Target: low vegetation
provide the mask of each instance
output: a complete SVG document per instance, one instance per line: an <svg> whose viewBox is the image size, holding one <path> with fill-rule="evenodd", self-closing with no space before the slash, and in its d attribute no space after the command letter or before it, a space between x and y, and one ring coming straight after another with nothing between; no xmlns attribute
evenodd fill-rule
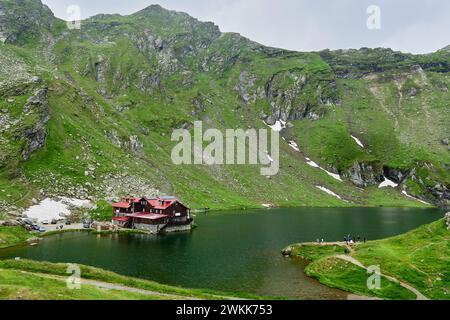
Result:
<svg viewBox="0 0 450 320"><path fill-rule="evenodd" d="M0 227L0 249L17 245L26 241L33 236L32 234L21 227Z"/></svg>
<svg viewBox="0 0 450 320"><path fill-rule="evenodd" d="M121 299L126 297L127 290L100 290L88 285L86 286L82 285L82 291L70 290L65 289L65 280L68 275L67 271L68 265L63 263L58 263L40 262L29 260L2 260L0 263L0 298L20 298L20 293L23 293L22 299L40 299L39 293L45 293L41 298L48 299ZM123 276L112 272L101 269L83 265L79 265L82 279L97 281L108 284L112 287L115 285L153 292L155 294L149 297L148 294L135 294L129 295L127 299L155 298L160 299L211 299L216 300L236 298L260 299L261 297L254 295L242 293L223 293L200 289L187 289L160 284L152 281ZM54 280L47 280L52 277ZM11 288L16 288L16 292ZM27 279L31 281L23 281Z"/></svg>
<svg viewBox="0 0 450 320"><path fill-rule="evenodd" d="M443 219L396 237L355 245L349 256L365 266L380 265L382 275L386 275L411 286L430 299L450 299L450 272L448 268L450 264L450 234ZM383 277L381 284L381 290L369 290L366 285L368 276L366 270L348 261L341 259L337 256L344 254L345 247L337 245L326 246L300 244L291 246L291 256L299 257L312 261L305 270L308 275L317 279L322 283L328 286L337 288L360 295L371 296L386 299L415 299L416 295L402 286Z"/></svg>
<svg viewBox="0 0 450 320"><path fill-rule="evenodd" d="M111 203L102 200L97 202L95 208L89 211L88 215L89 214L90 218L96 221L110 221L112 216L112 211L113 209Z"/></svg>
<svg viewBox="0 0 450 320"><path fill-rule="evenodd" d="M371 242L357 246L356 250L352 255L365 265L380 265L383 273L389 274L410 284L430 299L450 299L450 233L446 228L444 220L440 220L431 224L423 226L406 234L397 237Z"/></svg>
<svg viewBox="0 0 450 320"><path fill-rule="evenodd" d="M349 262L333 257L328 257L316 261L316 262L309 265L306 270L307 275L316 278L322 283L328 286L341 289L362 296L369 296L383 299L396 300L407 300L416 299L416 295L410 291L402 287L400 284L390 281L384 277L381 278L381 285L380 289L369 289L367 285L368 274L366 270Z"/></svg>
<svg viewBox="0 0 450 320"><path fill-rule="evenodd" d="M121 290L106 290L90 285L84 285L78 290L72 290L68 289L65 281L61 280L59 281L51 278L47 278L39 275L26 273L18 270L0 270L0 300L148 300L167 299L167 297L158 294L148 295L140 293Z"/></svg>

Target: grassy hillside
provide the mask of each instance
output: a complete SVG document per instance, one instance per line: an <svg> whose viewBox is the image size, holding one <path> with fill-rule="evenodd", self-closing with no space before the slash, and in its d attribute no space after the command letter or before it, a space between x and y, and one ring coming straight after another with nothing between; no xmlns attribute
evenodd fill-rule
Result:
<svg viewBox="0 0 450 320"><path fill-rule="evenodd" d="M261 297L243 294L229 294L197 289L186 289L163 285L151 281L123 276L100 269L81 265L81 289L72 290L67 287L66 280L69 275L67 271L68 265L24 260L2 260L0 264L0 299L23 300L176 300L197 299L219 300L239 298L257 299Z"/></svg>
<svg viewBox="0 0 450 320"><path fill-rule="evenodd" d="M445 51L428 56L405 55L387 50L340 52L302 53L265 47L235 34L222 33L214 24L201 22L185 14L168 11L155 5L130 16L100 15L83 21L81 30L70 30L36 0L17 3L0 0L0 7L10 8L7 19L1 22L5 40L0 45L0 124L0 206L7 212L28 205L31 199L65 195L97 201L110 201L125 194L148 195L157 193L174 194L193 208L260 208L264 204L285 206L424 206L400 193L405 189L412 195L434 204L446 205L448 197L450 153L441 141L449 136L448 55ZM279 174L272 177L260 176L259 166L173 166L170 156L175 143L170 140L172 131L183 127L192 130L192 122L202 120L204 128L233 129L264 128L278 120L287 121L287 128L282 133ZM397 189L377 189L384 175L393 178L399 172L404 173ZM324 171L307 165L306 156L344 179L340 183ZM29 24L13 17L31 10L33 14ZM339 195L341 200L317 188L326 187ZM292 139L300 146L300 153L288 145ZM353 134L366 145L361 149L352 138ZM32 30L31 39L21 36L25 30Z"/></svg>
<svg viewBox="0 0 450 320"><path fill-rule="evenodd" d="M0 225L0 249L20 244L32 237L32 234L21 227L1 227Z"/></svg>
<svg viewBox="0 0 450 320"><path fill-rule="evenodd" d="M448 268L450 261L450 233L446 228L444 220L440 220L432 224L423 226L415 230L403 235L389 239L371 242L357 247L356 251L352 255L366 265L381 265L382 271L387 274L392 275L407 282L431 299L450 299L450 272Z"/></svg>
<svg viewBox="0 0 450 320"><path fill-rule="evenodd" d="M364 266L380 266L382 275L389 276L410 285L426 297L430 299L449 299L450 279L450 274L448 270L450 251L449 243L450 235L443 219L431 224L422 226L408 233L392 238L355 245L350 255L351 258L355 259ZM386 299L416 299L415 295L410 291L389 279L382 278L381 290L369 290L366 285L368 277L366 270L348 261L343 260L337 257L344 254L344 247L336 245L328 246L294 245L292 249L292 256L297 256L313 261L306 269L307 274L317 279L326 285L338 288L358 294L379 297Z"/></svg>

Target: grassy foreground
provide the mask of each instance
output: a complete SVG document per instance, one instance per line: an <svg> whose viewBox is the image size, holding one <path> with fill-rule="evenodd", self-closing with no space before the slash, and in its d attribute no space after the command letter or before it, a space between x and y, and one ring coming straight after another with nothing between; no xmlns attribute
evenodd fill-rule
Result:
<svg viewBox="0 0 450 320"><path fill-rule="evenodd" d="M47 278L38 275L25 273L21 271L13 270L0 270L0 299L3 300L138 300L150 300L163 299L165 296L157 295L148 295L121 290L107 290L88 285L83 285L80 290L72 290L68 289L64 281L55 281L55 279Z"/></svg>
<svg viewBox="0 0 450 320"><path fill-rule="evenodd" d="M358 261L365 266L380 266L382 275L390 276L413 287L430 299L450 299L450 272L449 268L450 262L450 233L446 228L444 220L439 220L402 235L387 239L360 244L355 246L349 257ZM380 290L369 290L367 286L368 275L365 269L350 262L340 259L339 255L344 254L344 247L338 245L322 246L299 244L291 247L292 251L291 255L301 257L312 261L305 270L308 275L317 279L323 284L357 294L385 299L415 299L416 295L399 284L386 278L382 277Z"/></svg>
<svg viewBox="0 0 450 320"><path fill-rule="evenodd" d="M238 293L222 293L200 289L188 289L160 284L152 281L124 276L109 271L80 264L82 284L81 289L77 290L68 289L66 285L66 278L71 275L67 273L68 264L60 263L39 262L30 260L2 260L0 264L0 299L22 299L33 300L37 299L52 300L118 300L127 299L136 300L147 299L181 300L192 299L223 300L240 298L257 299L262 298L255 295Z"/></svg>
<svg viewBox="0 0 450 320"><path fill-rule="evenodd" d="M38 300L153 300L157 299L172 300L199 299L216 300L241 298L246 299L260 299L261 297L255 295L243 293L221 293L210 290L196 289L188 289L160 284L152 281L124 276L98 268L78 264L83 286L78 290L67 289L66 280L71 274L67 273L68 264L60 263L39 262L30 260L0 260L0 300L13 299ZM31 238L33 234L20 227L0 227L0 249L21 244Z"/></svg>

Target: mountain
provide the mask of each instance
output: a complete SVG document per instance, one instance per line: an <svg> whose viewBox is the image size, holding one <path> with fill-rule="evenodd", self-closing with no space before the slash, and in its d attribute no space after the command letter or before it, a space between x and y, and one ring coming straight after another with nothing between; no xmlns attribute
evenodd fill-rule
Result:
<svg viewBox="0 0 450 320"><path fill-rule="evenodd" d="M124 194L147 195L158 193L175 195L194 208L258 208L264 205L287 206L421 206L420 200L443 206L450 204L450 156L449 152L450 124L450 53L446 49L427 55L411 55L384 49L341 50L304 53L266 47L234 33L222 33L214 23L199 21L186 14L167 10L155 5L131 15L98 15L82 21L80 30L71 30L38 0L0 1L0 204L5 212L15 214L33 201L53 196L66 196L110 201ZM176 143L171 141L172 130L180 128L192 129L195 120L202 120L204 128L266 128L280 120L286 121L286 127L281 133L280 159L281 167L278 176L262 177L257 166L179 166L172 164L170 154ZM386 176L398 188L379 188Z"/></svg>

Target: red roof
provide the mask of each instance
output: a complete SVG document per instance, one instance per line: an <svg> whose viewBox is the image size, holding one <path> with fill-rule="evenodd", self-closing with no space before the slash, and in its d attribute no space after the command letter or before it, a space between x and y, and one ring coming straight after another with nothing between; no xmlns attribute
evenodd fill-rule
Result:
<svg viewBox="0 0 450 320"><path fill-rule="evenodd" d="M126 202L121 202L117 203L114 203L112 206L116 208L128 208L132 205L130 203Z"/></svg>
<svg viewBox="0 0 450 320"><path fill-rule="evenodd" d="M153 220L158 220L169 217L168 215L157 214L145 213L133 213L135 214L131 214L127 215L127 217L144 219Z"/></svg>
<svg viewBox="0 0 450 320"><path fill-rule="evenodd" d="M117 221L125 222L130 220L132 218L128 217L116 217L112 218L112 220Z"/></svg>
<svg viewBox="0 0 450 320"><path fill-rule="evenodd" d="M175 199L171 200L169 200L151 199L148 201L154 209L162 209L162 210L166 209L179 200Z"/></svg>
<svg viewBox="0 0 450 320"><path fill-rule="evenodd" d="M123 199L125 200L125 201L113 204L113 207L118 208L130 208L132 203L138 203L142 200L144 199L145 200L149 203L152 208L160 210L164 210L168 208L173 205L173 204L178 202L179 203L187 208L187 206L186 206L180 202L177 198L173 197L160 197L148 199L149 198L141 198L127 197Z"/></svg>

